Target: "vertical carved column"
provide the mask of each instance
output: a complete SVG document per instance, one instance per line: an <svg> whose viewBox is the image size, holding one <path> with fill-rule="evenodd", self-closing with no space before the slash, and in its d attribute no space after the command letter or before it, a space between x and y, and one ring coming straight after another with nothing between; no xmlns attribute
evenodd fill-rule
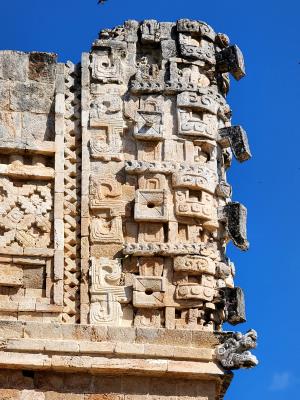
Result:
<svg viewBox="0 0 300 400"><path fill-rule="evenodd" d="M63 322L80 322L80 288L81 266L80 248L81 192L81 70L80 65L75 65L69 62L65 66L65 133L64 154L65 158L64 179L64 247L65 254L64 261L65 268L64 271L64 305Z"/></svg>
<svg viewBox="0 0 300 400"><path fill-rule="evenodd" d="M64 120L65 110L65 87L64 64L58 64L56 74L55 110L55 170L54 193L54 282L54 302L63 307L64 265L64 193L64 166L65 162L64 157L64 146L65 124Z"/></svg>
<svg viewBox="0 0 300 400"><path fill-rule="evenodd" d="M90 99L90 83L89 60L89 56L86 52L82 54L81 67L82 72L81 79L81 119L82 141L82 170L81 193L81 274L80 297L80 319L81 323L87 323L89 310L89 271L90 255L89 236L90 223L89 206L89 190L90 168L90 153L89 149L90 145L90 134L88 128L88 122Z"/></svg>
<svg viewBox="0 0 300 400"><path fill-rule="evenodd" d="M199 21L180 20L176 23L159 23L153 19L142 22L128 21L122 26L100 32L99 39L94 42L91 53L83 57L83 108L84 121L83 150L91 152L85 162L83 177L84 224L82 228L87 236L89 226L89 252L92 262L90 278L90 322L111 325L177 329L220 330L223 322L227 321L236 323L244 320L243 295L238 295L233 283L234 267L225 254L226 244L231 239L240 248L247 249L245 207L231 201L231 187L226 181L226 169L230 166L232 154L240 161L246 160L251 156L246 134L241 127L231 127L231 111L225 99L229 86L228 71L238 80L244 75L243 58L237 46L230 46L228 38L222 34L216 34L210 26ZM236 300L235 318L228 315L229 300L233 296Z"/></svg>

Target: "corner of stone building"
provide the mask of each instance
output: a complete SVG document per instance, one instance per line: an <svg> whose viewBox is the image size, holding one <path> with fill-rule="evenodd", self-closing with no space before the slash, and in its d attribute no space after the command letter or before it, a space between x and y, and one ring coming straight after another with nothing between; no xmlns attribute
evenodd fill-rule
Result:
<svg viewBox="0 0 300 400"><path fill-rule="evenodd" d="M246 74L241 50L226 35L217 33L206 23L196 20L182 19L174 23L146 20L141 22L130 20L115 28L102 30L88 53L83 53L81 63L58 63L56 53L0 51L0 399L37 400L182 400L187 399L222 400L232 378L232 369L256 367L258 360L249 350L256 348L257 332L222 332L223 323L239 324L246 320L243 290L234 286L235 267L226 255L227 242L231 241L242 250L247 250L246 207L232 199L232 191L226 175L233 157L240 162L248 160L251 154L246 132L241 126L231 125L231 110L226 98L229 87L229 73L238 81Z"/></svg>

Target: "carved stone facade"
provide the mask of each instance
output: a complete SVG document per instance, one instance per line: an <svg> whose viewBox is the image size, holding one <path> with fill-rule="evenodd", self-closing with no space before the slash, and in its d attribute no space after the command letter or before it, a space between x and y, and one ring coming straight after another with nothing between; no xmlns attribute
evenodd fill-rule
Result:
<svg viewBox="0 0 300 400"><path fill-rule="evenodd" d="M242 250L247 250L246 207L232 199L231 187L225 176L233 156L241 163L251 157L246 133L241 126L231 126L231 110L225 98L229 89L229 72L239 81L245 74L243 57L238 47L230 44L227 35L215 33L205 22L183 19L174 23L146 20L141 23L131 20L118 27L101 31L90 52L83 54L81 64L57 63L55 54L0 51L0 335L3 339L3 350L0 354L0 367L30 369L25 358L18 360L15 351L31 353L36 362L33 369L56 369L50 352L56 351L57 370L61 372L63 363L79 373L88 374L92 368L99 374L110 373L109 360L121 363L115 371L122 374L129 368L135 376L147 371L157 379L165 371L172 377L182 373L186 379L197 378L202 382L192 394L177 388L165 395L148 391L150 399L185 398L221 399L229 380L223 370L256 365L256 359L247 352L256 338L254 330L244 336L237 334L230 339L222 331L222 323L228 322L234 325L245 321L243 290L234 286L235 267L225 254L229 240ZM28 321L30 333L13 334ZM116 391L115 399L133 399L129 395ZM65 358L67 353L76 354L78 364ZM162 342L152 342L156 336L165 336ZM150 367L151 358L162 364ZM103 361L101 369L97 363L100 352ZM36 323L36 332L30 327L31 320ZM36 399L49 399L43 393Z"/></svg>

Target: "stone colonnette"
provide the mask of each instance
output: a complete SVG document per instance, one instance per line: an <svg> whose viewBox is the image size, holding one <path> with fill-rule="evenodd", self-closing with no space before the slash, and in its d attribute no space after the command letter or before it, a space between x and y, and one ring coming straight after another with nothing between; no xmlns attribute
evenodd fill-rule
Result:
<svg viewBox="0 0 300 400"><path fill-rule="evenodd" d="M230 73L239 81L245 74L243 57L238 47L230 44L227 35L215 33L207 23L183 19L174 23L146 20L141 23L131 20L118 27L101 31L90 52L84 53L80 64L58 63L55 55L51 53L0 51L0 369L0 399L37 400L146 400L222 399L232 377L231 369L254 367L258 360L248 351L256 346L256 333L253 329L245 334L221 331L223 323L237 324L245 321L243 290L234 286L235 267L224 252L230 240L243 251L248 248L246 229L246 207L231 199L231 186L227 183L226 174L233 156L241 163L251 157L247 136L242 126L231 126L231 111L226 101Z"/></svg>

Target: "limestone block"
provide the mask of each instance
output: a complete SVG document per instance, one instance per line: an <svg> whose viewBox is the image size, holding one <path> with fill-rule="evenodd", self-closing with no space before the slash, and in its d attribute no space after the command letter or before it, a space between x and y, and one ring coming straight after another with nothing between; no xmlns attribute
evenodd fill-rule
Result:
<svg viewBox="0 0 300 400"><path fill-rule="evenodd" d="M174 188L185 188L198 190L202 190L206 191L210 193L214 193L216 186L217 182L217 178L215 173L209 169L204 166L197 171L187 172L177 172L172 175L172 183Z"/></svg>
<svg viewBox="0 0 300 400"><path fill-rule="evenodd" d="M191 92L183 92L177 95L177 106L181 108L187 108L217 115L218 111L220 107L225 105L226 101L220 96L216 96L216 94L210 90L206 89L202 89L199 94Z"/></svg>
<svg viewBox="0 0 300 400"><path fill-rule="evenodd" d="M229 72L233 75L236 80L239 80L245 76L245 70L244 59L242 54L239 48L236 45L225 48L216 54L217 63L217 67L219 71L223 73L225 72Z"/></svg>
<svg viewBox="0 0 300 400"><path fill-rule="evenodd" d="M56 67L57 59L57 55L52 53L34 52L29 53L29 69L28 78L34 81L46 83L53 83L55 79Z"/></svg>
<svg viewBox="0 0 300 400"><path fill-rule="evenodd" d="M112 326L107 328L107 338L109 341L116 342L127 342L132 343L135 341L136 335L136 329L129 328L125 327L114 327Z"/></svg>
<svg viewBox="0 0 300 400"><path fill-rule="evenodd" d="M137 21L133 20L126 20L124 24L126 34L126 38L127 42L132 43L134 43L138 41L138 38L137 33L139 28L139 24Z"/></svg>
<svg viewBox="0 0 300 400"><path fill-rule="evenodd" d="M15 287L22 286L23 284L23 272L22 268L9 264L0 264L0 286L10 286Z"/></svg>
<svg viewBox="0 0 300 400"><path fill-rule="evenodd" d="M177 57L177 49L175 40L162 40L161 43L162 53L162 57L165 59L169 59L172 57Z"/></svg>
<svg viewBox="0 0 300 400"><path fill-rule="evenodd" d="M142 257L140 258L139 259L139 272L141 276L156 276L160 277L162 275L164 266L163 263L163 258L157 257Z"/></svg>
<svg viewBox="0 0 300 400"><path fill-rule="evenodd" d="M198 33L200 30L200 22L195 20L185 19L181 19L177 21L177 31L179 32L183 32Z"/></svg>
<svg viewBox="0 0 300 400"><path fill-rule="evenodd" d="M216 267L214 262L210 258L206 257L196 256L188 256L184 257L174 257L174 271L180 271L188 273L190 275L198 275L203 273L208 274L215 275L216 271Z"/></svg>
<svg viewBox="0 0 300 400"><path fill-rule="evenodd" d="M90 127L97 127L105 121L111 122L112 121L120 121L122 118L122 101L118 95L109 94L105 93L107 94L102 94L98 95L96 99L91 103L90 108L91 108L90 115Z"/></svg>
<svg viewBox="0 0 300 400"><path fill-rule="evenodd" d="M156 63L152 63L147 57L142 57L135 67L137 67L137 71L133 80L132 81L130 86L132 93L161 93L164 89L164 80L165 70L164 66L165 65L161 66Z"/></svg>
<svg viewBox="0 0 300 400"><path fill-rule="evenodd" d="M216 210L214 206L214 197L210 194L200 190L196 191L186 190L176 190L175 195L175 211L176 215L180 216L195 217L200 218L206 220L212 220L217 221L217 214Z"/></svg>
<svg viewBox="0 0 300 400"><path fill-rule="evenodd" d="M122 243L123 241L122 222L121 217L117 216L118 217L105 217L100 216L92 218L90 229L90 236L92 243Z"/></svg>
<svg viewBox="0 0 300 400"><path fill-rule="evenodd" d="M186 91L196 92L201 89L209 86L210 82L207 76L204 74L197 61L193 62L185 60L181 58L170 59L170 79L166 82L165 87L166 92L171 94L176 93L180 93Z"/></svg>
<svg viewBox="0 0 300 400"><path fill-rule="evenodd" d="M145 101L141 108L136 111L135 122L134 137L141 140L151 140L149 141L158 140L163 140L164 127L163 124L163 114L161 109L162 105L162 101L157 100L152 97L151 99Z"/></svg>
<svg viewBox="0 0 300 400"><path fill-rule="evenodd" d="M157 308L165 306L163 302L164 298L163 292L165 292L165 283L164 278L150 277L136 277L134 282L133 303L134 306L139 308Z"/></svg>
<svg viewBox="0 0 300 400"><path fill-rule="evenodd" d="M136 221L153 221L157 222L164 221L168 221L168 214L167 195L166 191L162 190L140 190L136 192L134 217Z"/></svg>
<svg viewBox="0 0 300 400"><path fill-rule="evenodd" d="M214 65L216 61L215 58L215 50L213 44L209 42L203 40L199 34L191 33L179 33L180 55L185 58L189 58L199 60L208 64Z"/></svg>
<svg viewBox="0 0 300 400"><path fill-rule="evenodd" d="M93 175L90 179L90 195L89 199L90 203L90 208L96 210L100 211L109 210L109 215L113 217L116 216L125 215L125 202L121 200L122 192L122 187L120 183L116 181L112 175L110 175L105 177L101 176Z"/></svg>
<svg viewBox="0 0 300 400"><path fill-rule="evenodd" d="M136 313L135 315L134 322L134 326L138 328L144 327L147 328L160 328L162 325L162 314L161 310L157 309L153 309L152 307L150 308L139 308Z"/></svg>
<svg viewBox="0 0 300 400"><path fill-rule="evenodd" d="M9 110L10 90L10 85L8 82L0 80L0 108L3 110Z"/></svg>
<svg viewBox="0 0 300 400"><path fill-rule="evenodd" d="M139 242L142 242L140 246L144 243L164 243L165 241L165 234L163 224L159 223L148 223L144 222L140 224L139 233ZM145 254L141 254L139 255L143 255Z"/></svg>
<svg viewBox="0 0 300 400"><path fill-rule="evenodd" d="M113 124L103 123L99 128L94 131L90 141L90 152L92 157L98 160L102 160L106 162L113 160L116 161L121 161L124 159L124 155L122 153L122 148L121 135L123 132L123 126L119 123Z"/></svg>
<svg viewBox="0 0 300 400"><path fill-rule="evenodd" d="M54 90L53 86L49 84L33 83L23 83L15 82L12 86L10 90L10 106L13 111L27 111L35 113L43 113L47 114L53 110L53 104Z"/></svg>
<svg viewBox="0 0 300 400"><path fill-rule="evenodd" d="M122 83L122 74L121 59L115 54L108 51L102 51L101 54L96 55L96 54L93 55L92 66L92 77L100 82L107 83Z"/></svg>
<svg viewBox="0 0 300 400"><path fill-rule="evenodd" d="M244 293L242 289L237 287L238 288L230 288L226 287L221 289L220 288L220 293L221 297L225 302L225 308L226 318L230 324L235 325L245 322L246 320L245 304Z"/></svg>
<svg viewBox="0 0 300 400"><path fill-rule="evenodd" d="M233 126L229 127L218 130L221 138L221 144L227 145L227 141L230 146L236 159L241 162L245 161L251 158L251 154L248 142L247 134L246 133L241 126Z"/></svg>
<svg viewBox="0 0 300 400"><path fill-rule="evenodd" d="M38 268L34 267L35 268L26 267L23 271L23 283L25 288L43 289L45 286L45 271L43 267Z"/></svg>
<svg viewBox="0 0 300 400"><path fill-rule="evenodd" d="M226 227L228 231L229 235L233 242L236 246L243 250L247 250L249 248L249 244L247 240L246 222L247 216L247 209L241 204L236 202L232 202L227 204L224 208L224 214L226 222Z"/></svg>
<svg viewBox="0 0 300 400"><path fill-rule="evenodd" d="M231 197L232 193L232 188L230 185L223 181L218 184L216 188L216 193L217 195L226 199Z"/></svg>
<svg viewBox="0 0 300 400"><path fill-rule="evenodd" d="M0 79L6 80L23 82L27 80L29 69L29 59L28 54L20 52L14 51L0 51Z"/></svg>
<svg viewBox="0 0 300 400"><path fill-rule="evenodd" d="M3 321L2 319L0 326L0 337L5 339L6 338L19 338L23 337L23 326L22 322L16 321L13 322L9 321Z"/></svg>
<svg viewBox="0 0 300 400"><path fill-rule="evenodd" d="M21 116L19 113L7 112L0 112L0 137L2 141L9 141L18 142L21 138ZM8 92L7 94L7 99L9 99ZM1 86L1 81L0 83L0 88ZM0 96L1 98L1 94L0 92ZM1 103L0 106L1 108Z"/></svg>
<svg viewBox="0 0 300 400"><path fill-rule="evenodd" d="M142 43L155 43L160 41L160 27L159 23L155 20L144 20L140 27L141 31L141 39Z"/></svg>
<svg viewBox="0 0 300 400"><path fill-rule="evenodd" d="M165 282L164 278L153 277L147 276L149 277L136 277L134 283L134 290L138 291L147 292L147 294L152 294L149 292L155 292L159 291L160 292L164 292L165 290Z"/></svg>
<svg viewBox="0 0 300 400"><path fill-rule="evenodd" d="M176 298L179 299L196 299L201 300L212 301L215 293L215 291L211 288L191 283L192 284L182 284L177 286L176 291Z"/></svg>
<svg viewBox="0 0 300 400"><path fill-rule="evenodd" d="M22 115L22 122L21 135L23 140L37 141L54 141L55 132L54 129L54 118L52 114L45 115L41 114L33 114L30 112L24 112Z"/></svg>

